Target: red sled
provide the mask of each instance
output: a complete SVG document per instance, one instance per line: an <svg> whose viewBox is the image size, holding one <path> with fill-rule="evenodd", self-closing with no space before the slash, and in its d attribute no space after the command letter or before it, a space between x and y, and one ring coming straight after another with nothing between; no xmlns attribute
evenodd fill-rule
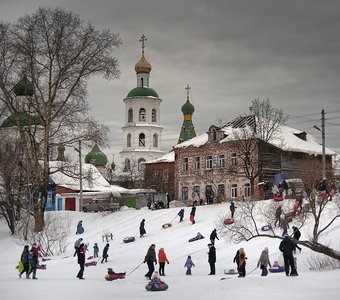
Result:
<svg viewBox="0 0 340 300"><path fill-rule="evenodd" d="M170 223L166 223L162 225L162 228L165 229L170 227L173 225Z"/></svg>
<svg viewBox="0 0 340 300"><path fill-rule="evenodd" d="M86 259L89 260L93 259L93 256L90 256Z"/></svg>
<svg viewBox="0 0 340 300"><path fill-rule="evenodd" d="M90 261L92 262L85 263L86 268L87 267L92 266L96 266L97 262L95 261Z"/></svg>
<svg viewBox="0 0 340 300"><path fill-rule="evenodd" d="M233 224L234 223L234 219L232 218L228 218L224 220L224 224L227 225Z"/></svg>

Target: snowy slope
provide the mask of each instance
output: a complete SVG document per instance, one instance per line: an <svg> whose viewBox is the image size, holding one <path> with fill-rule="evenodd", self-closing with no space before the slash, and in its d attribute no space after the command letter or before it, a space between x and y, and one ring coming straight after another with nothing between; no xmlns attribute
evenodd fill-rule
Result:
<svg viewBox="0 0 340 300"><path fill-rule="evenodd" d="M271 263L279 257L278 240L270 239L256 239L249 242L236 245L227 243L222 237L216 243L217 260L215 276L208 276L209 270L207 256L209 237L220 215L229 211L227 204L198 207L196 213L196 224L192 225L188 220L190 208L185 208L185 221L181 223L176 215L180 208L151 211L147 209L136 210L127 208L119 212L111 214L70 212L53 212L72 222L68 250L66 254L46 262L48 270L37 270L38 281L19 279L15 267L21 254L23 246L10 236L3 219L0 224L0 252L2 256L2 265L0 269L0 299L47 299L52 300L83 299L146 299L151 297L159 299L224 299L228 298L239 299L306 299L310 300L325 297L329 300L338 299L340 295L340 270L321 272L310 272L305 263L312 253L305 247L297 256L299 277L286 277L283 273L271 274L266 277L260 277L260 269L256 270L243 279L233 275L225 276L223 270L235 267L232 261L237 249L244 246L248 259L246 268L248 273L253 270L264 247L268 246ZM147 292L144 287L147 282L144 275L147 271L147 264L142 264L139 268L125 279L109 282L104 279L108 267L112 267L115 272L129 272L142 263L147 250L151 243L156 244L156 253L163 246L170 262L165 268L166 275L163 280L170 286L166 292ZM89 242L91 251L94 242L98 242L101 252L105 244L102 240L102 235L107 232L113 232L114 240L110 243L109 262L85 269L84 277L87 279L82 281L75 277L79 269L76 259L73 255L73 244L78 237L75 233L76 224L82 219L86 231L82 236L85 242ZM338 221L326 237L337 250L340 244L340 222ZM196 266L192 270L193 276L186 276L184 265L186 258L190 254ZM140 221L145 218L146 237L139 238L138 228ZM200 231L206 238L189 244L188 239L194 236ZM124 244L122 239L127 236L136 236L136 242ZM171 228L163 229L161 225L175 219ZM309 229L302 232L302 240ZM223 277L228 277L228 280L219 280Z"/></svg>

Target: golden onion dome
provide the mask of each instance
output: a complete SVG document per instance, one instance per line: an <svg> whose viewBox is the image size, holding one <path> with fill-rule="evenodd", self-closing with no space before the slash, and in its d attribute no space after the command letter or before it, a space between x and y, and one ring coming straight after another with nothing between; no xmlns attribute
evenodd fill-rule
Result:
<svg viewBox="0 0 340 300"><path fill-rule="evenodd" d="M136 64L135 66L135 70L137 74L142 73L150 73L152 68L150 63L145 59L144 54L145 53L142 53L142 57L140 59Z"/></svg>

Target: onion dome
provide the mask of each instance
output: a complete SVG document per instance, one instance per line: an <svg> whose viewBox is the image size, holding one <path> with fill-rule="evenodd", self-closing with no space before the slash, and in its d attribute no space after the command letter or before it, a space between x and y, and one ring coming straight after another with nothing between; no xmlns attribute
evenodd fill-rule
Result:
<svg viewBox="0 0 340 300"><path fill-rule="evenodd" d="M186 102L182 107L181 110L183 114L193 114L195 110L194 105L191 104L188 98Z"/></svg>
<svg viewBox="0 0 340 300"><path fill-rule="evenodd" d="M150 73L152 68L150 63L146 60L144 56L144 52L143 51L142 56L138 62L137 62L135 66L135 70L137 74L142 73Z"/></svg>
<svg viewBox="0 0 340 300"><path fill-rule="evenodd" d="M97 144L95 144L95 145L91 151L85 156L85 163L90 163L96 166L102 167L106 166L106 165L108 161L107 157L99 148Z"/></svg>
<svg viewBox="0 0 340 300"><path fill-rule="evenodd" d="M14 92L16 96L32 96L33 94L33 85L27 78L25 74L22 79L14 86Z"/></svg>
<svg viewBox="0 0 340 300"><path fill-rule="evenodd" d="M43 123L39 116L32 116L28 114L25 112L18 112L17 115L18 121L20 125L21 126L25 127L26 126L43 126ZM6 128L18 126L17 125L16 117L13 115L11 115L4 120L1 126L2 128Z"/></svg>

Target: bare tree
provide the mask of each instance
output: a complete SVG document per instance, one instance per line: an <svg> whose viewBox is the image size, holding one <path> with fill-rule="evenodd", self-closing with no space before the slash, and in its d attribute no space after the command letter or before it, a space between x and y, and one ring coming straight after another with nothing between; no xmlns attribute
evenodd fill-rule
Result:
<svg viewBox="0 0 340 300"><path fill-rule="evenodd" d="M232 142L234 145L238 152L237 163L230 162L228 169L229 173L246 177L250 181L251 189L251 196L254 197L255 189L255 180L258 178L262 178L264 165L269 162L266 159L270 147L269 142L273 140L280 131L280 127L286 123L287 117L283 114L282 110L272 107L269 99L261 100L256 98L252 103L250 116L242 117L226 124L234 128ZM271 155L271 160L277 160L280 156Z"/></svg>
<svg viewBox="0 0 340 300"><path fill-rule="evenodd" d="M100 142L105 138L101 126L87 115L89 109L86 101L87 91L87 82L90 78L100 75L107 79L113 79L119 77L118 60L112 56L113 51L121 44L120 37L109 30L99 31L90 23L86 24L75 13L59 8L39 8L36 12L30 15L26 15L13 24L0 23L0 100L14 118L23 145L29 173L37 175L39 184L35 188L41 196L35 201L34 212L36 231L41 231L44 226L44 211L49 179L50 148L61 141L67 143L78 140L86 140L90 139ZM27 75L33 86L33 93L25 99L26 106L17 107L13 88L23 75ZM20 124L20 114L23 110L28 115L35 115L40 121L39 128ZM42 172L36 172L41 168ZM31 128L28 132L27 127Z"/></svg>

